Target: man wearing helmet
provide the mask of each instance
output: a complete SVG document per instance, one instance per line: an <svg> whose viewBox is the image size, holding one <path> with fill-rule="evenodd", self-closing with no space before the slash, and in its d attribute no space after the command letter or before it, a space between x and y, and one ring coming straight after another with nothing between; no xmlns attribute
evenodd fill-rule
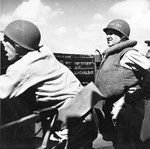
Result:
<svg viewBox="0 0 150 149"><path fill-rule="evenodd" d="M28 21L22 20L17 20L12 22L7 26L3 32L4 34L4 39L3 43L5 48L4 49L7 53L8 60L13 63L7 68L6 74L0 76L0 100L8 99L12 99L18 97L32 87L36 88L35 89L35 94L37 105L41 105L37 103L48 106L50 105L56 107L59 105L60 108L60 103L64 104L66 100L70 100L74 98L83 88L80 82L71 71L57 60L50 49L46 46L39 46L40 42L41 36L39 29L32 23ZM85 126L84 122L83 130L88 132L88 127L91 131L91 127ZM84 144L79 144L82 146L86 144L90 140L84 142Z"/></svg>
<svg viewBox="0 0 150 149"><path fill-rule="evenodd" d="M140 138L141 127L144 116L144 101L146 93L148 93L147 86L147 80L150 75L150 61L144 56L139 53L134 47L138 42L129 39L130 32L130 28L129 24L125 21L121 19L115 19L110 22L107 27L103 30L106 34L107 43L109 48L106 49L103 53L103 58L101 62L100 67L96 74L95 83L98 88L103 95L104 99L103 110L105 114L105 119L99 123L99 128L104 140L111 140L115 149L142 149L142 142Z"/></svg>

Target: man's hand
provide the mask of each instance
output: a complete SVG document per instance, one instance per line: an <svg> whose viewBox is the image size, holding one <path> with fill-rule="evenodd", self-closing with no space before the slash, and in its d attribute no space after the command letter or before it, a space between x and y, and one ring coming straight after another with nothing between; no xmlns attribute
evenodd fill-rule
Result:
<svg viewBox="0 0 150 149"><path fill-rule="evenodd" d="M118 114L122 107L125 102L124 101L124 96L122 97L117 101L113 104L113 108L111 112L112 116L113 114L112 118L113 122L117 119ZM115 125L115 124L114 123L114 125Z"/></svg>

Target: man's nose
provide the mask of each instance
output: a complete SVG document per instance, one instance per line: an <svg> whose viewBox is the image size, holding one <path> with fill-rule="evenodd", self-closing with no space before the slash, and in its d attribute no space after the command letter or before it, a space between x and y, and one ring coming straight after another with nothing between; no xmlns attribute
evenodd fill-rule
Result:
<svg viewBox="0 0 150 149"><path fill-rule="evenodd" d="M5 41L3 39L2 43L5 47Z"/></svg>

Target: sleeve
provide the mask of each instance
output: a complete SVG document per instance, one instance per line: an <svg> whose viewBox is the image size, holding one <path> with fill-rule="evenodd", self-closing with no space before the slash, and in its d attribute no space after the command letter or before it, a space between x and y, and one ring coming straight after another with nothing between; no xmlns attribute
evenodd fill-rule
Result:
<svg viewBox="0 0 150 149"><path fill-rule="evenodd" d="M21 78L21 72L16 69L15 70L13 66L9 66L7 70L6 74L0 76L0 99L4 99L10 97L14 90L16 90L18 88Z"/></svg>
<svg viewBox="0 0 150 149"><path fill-rule="evenodd" d="M145 94L149 97L150 97L150 60L145 57L145 56L136 51L128 51L124 56L125 64L129 65L127 66L132 66L133 68L137 70L141 69L143 72L143 79L142 88Z"/></svg>
<svg viewBox="0 0 150 149"><path fill-rule="evenodd" d="M145 70L150 71L150 61L143 55L139 52L134 50L129 50L131 51L126 52L123 57L122 62L122 64L125 64L132 67L136 69L140 69L138 68L141 67L141 69Z"/></svg>

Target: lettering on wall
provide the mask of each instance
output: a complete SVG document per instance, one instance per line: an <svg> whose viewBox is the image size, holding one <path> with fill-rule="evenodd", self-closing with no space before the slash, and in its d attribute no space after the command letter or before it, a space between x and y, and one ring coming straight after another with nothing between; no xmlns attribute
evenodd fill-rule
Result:
<svg viewBox="0 0 150 149"><path fill-rule="evenodd" d="M76 54L66 54L58 53L54 53L55 57L62 63L68 67L81 82L83 86L87 85L88 83L92 81L94 82L95 76L95 56L93 55Z"/></svg>

